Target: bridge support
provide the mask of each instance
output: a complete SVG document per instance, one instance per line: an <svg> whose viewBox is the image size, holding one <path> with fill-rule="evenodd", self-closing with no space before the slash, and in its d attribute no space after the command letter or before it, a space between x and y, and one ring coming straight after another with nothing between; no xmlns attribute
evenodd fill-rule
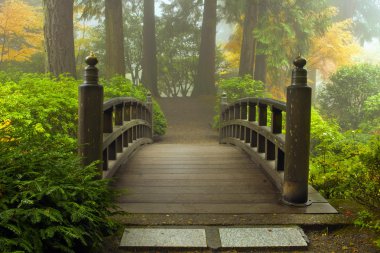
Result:
<svg viewBox="0 0 380 253"><path fill-rule="evenodd" d="M286 130L285 155L285 167L283 189L283 201L288 204L295 205L305 205L310 204L308 200L308 186L309 164L310 134L311 110L311 98L312 94L311 89L307 84L307 71L303 68L306 64L306 60L300 57L294 60L295 67L292 72L292 83L287 89Z"/></svg>
<svg viewBox="0 0 380 253"><path fill-rule="evenodd" d="M89 65L85 68L84 79L84 83L79 88L79 115L78 130L79 154L81 157L83 166L86 166L96 161L102 161L103 126L103 87L98 84L98 70L95 66L98 62L97 58L92 54L86 58L86 63ZM100 163L98 165L101 176L102 170L102 164Z"/></svg>

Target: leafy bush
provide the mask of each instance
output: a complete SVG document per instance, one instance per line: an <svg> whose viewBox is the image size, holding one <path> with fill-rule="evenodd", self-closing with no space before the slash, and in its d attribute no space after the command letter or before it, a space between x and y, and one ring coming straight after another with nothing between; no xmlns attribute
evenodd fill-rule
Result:
<svg viewBox="0 0 380 253"><path fill-rule="evenodd" d="M330 82L325 85L319 96L319 102L322 114L326 115L331 118L336 118L339 124L343 130L353 129L357 129L359 125L364 119L364 103L370 96L374 96L380 92L380 70L379 66L366 64L356 64L358 65L346 66L341 68L330 77Z"/></svg>
<svg viewBox="0 0 380 253"><path fill-rule="evenodd" d="M0 252L93 252L100 248L103 237L115 231L117 224L108 218L114 213L114 201L115 193L108 188L106 180L98 179L98 170L94 165L84 168L80 166L76 151L78 92L79 81L62 75L58 80L48 75L34 74L6 75L0 72L0 80L2 88L0 92ZM139 87L133 87L126 80L116 79L105 85L105 94L129 96L145 99L145 90ZM154 110L161 123L157 125L159 133L164 133L166 122L158 107Z"/></svg>
<svg viewBox="0 0 380 253"><path fill-rule="evenodd" d="M113 212L115 193L109 190L107 181L98 179L98 169L94 166L83 168L79 165L79 159L72 151L71 147L52 137L31 131L27 128L16 130L9 120L0 124L0 252L92 252L101 246L103 237L114 232L117 226L109 217Z"/></svg>
<svg viewBox="0 0 380 253"><path fill-rule="evenodd" d="M214 120L213 124L214 128L217 128L219 123L221 97L223 93L226 93L228 102L231 103L239 99L247 97L268 97L268 94L265 92L264 85L261 81L254 80L248 75L242 77L235 77L227 79L221 79L218 84L218 88L217 103L215 107L216 115L214 116Z"/></svg>

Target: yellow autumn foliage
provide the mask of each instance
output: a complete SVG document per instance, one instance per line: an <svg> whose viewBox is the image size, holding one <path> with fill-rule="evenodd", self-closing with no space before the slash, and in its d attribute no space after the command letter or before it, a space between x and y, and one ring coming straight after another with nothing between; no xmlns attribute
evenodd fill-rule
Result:
<svg viewBox="0 0 380 253"><path fill-rule="evenodd" d="M3 142L8 142L15 141L16 139L11 137L10 135L12 131L11 124L11 120L7 119L5 120L2 121L4 122L0 122L0 143Z"/></svg>
<svg viewBox="0 0 380 253"><path fill-rule="evenodd" d="M312 38L311 43L311 48L308 59L308 66L319 70L323 79L327 79L330 74L336 71L338 67L352 63L352 57L360 52L361 48L355 39L351 31L352 25L352 20L348 19L343 21L332 24L322 36Z"/></svg>
<svg viewBox="0 0 380 253"><path fill-rule="evenodd" d="M239 68L240 60L240 56L242 39L243 29L242 27L239 23L235 25L234 31L229 40L224 46L224 50L223 52L225 60L228 62L229 66L233 69L237 69Z"/></svg>
<svg viewBox="0 0 380 253"><path fill-rule="evenodd" d="M32 55L43 50L43 19L42 12L36 8L27 4L21 0L5 0L0 6L0 63L7 61L28 61Z"/></svg>

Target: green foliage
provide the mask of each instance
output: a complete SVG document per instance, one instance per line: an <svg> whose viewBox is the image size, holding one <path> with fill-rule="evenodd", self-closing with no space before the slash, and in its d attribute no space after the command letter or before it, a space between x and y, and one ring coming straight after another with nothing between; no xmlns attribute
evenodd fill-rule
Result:
<svg viewBox="0 0 380 253"><path fill-rule="evenodd" d="M269 95L265 92L264 85L261 81L254 80L248 75L242 77L235 77L227 79L221 79L218 84L218 88L220 95L224 92L227 94L227 98L228 102L232 102L245 97L257 97L259 98L266 97Z"/></svg>
<svg viewBox="0 0 380 253"><path fill-rule="evenodd" d="M226 93L228 103L231 103L239 99L247 97L256 97L260 98L264 97L268 97L268 94L265 92L264 85L261 81L254 80L251 76L247 75L243 77L235 77L227 79L223 79L219 80L218 87L217 103L215 107L216 115L214 116L213 127L217 128L219 124L221 97L222 93Z"/></svg>
<svg viewBox="0 0 380 253"><path fill-rule="evenodd" d="M364 103L364 109L363 107L364 116L364 120L359 124L360 129L363 129L363 131L376 134L380 134L380 116L379 118L380 112L380 93L376 94L378 95L371 96L366 99Z"/></svg>
<svg viewBox="0 0 380 253"><path fill-rule="evenodd" d="M109 218L114 212L114 202L115 192L108 189L108 181L98 179L98 169L93 165L83 169L76 154L76 147L78 100L78 88L80 82L69 77L61 76L57 79L48 75L36 74L8 74L0 72L0 133L0 252L95 252L100 249L103 237L115 231L118 225ZM117 77L104 84L106 98L117 96L129 96L144 100L147 92L144 88L134 86L124 78ZM166 127L166 121L157 104L155 108L155 122L158 134L163 134Z"/></svg>
<svg viewBox="0 0 380 253"><path fill-rule="evenodd" d="M103 237L114 232L118 225L108 217L113 213L115 192L109 190L107 181L98 179L98 170L94 165L83 169L79 164L79 158L72 153L71 147L60 141L31 131L26 127L22 128L11 126L9 122L0 125L0 252L7 252L93 252L101 247Z"/></svg>
<svg viewBox="0 0 380 253"><path fill-rule="evenodd" d="M364 112L366 100L370 97L376 95L380 92L380 70L379 66L366 64L356 64L358 65L346 66L341 68L330 77L330 82L325 85L319 96L319 101L321 113L331 118L336 118L339 124L343 130L353 129L357 129L360 123L365 120L365 116ZM368 101L368 105L370 108L371 101Z"/></svg>
<svg viewBox="0 0 380 253"><path fill-rule="evenodd" d="M52 77L48 75L38 74L24 74L8 75L0 71L0 84L2 88L0 91L0 122L6 120L10 120L16 131L22 131L26 129L34 133L36 133L55 139L59 138L62 142L75 148L76 137L77 133L78 89L79 82L69 77L62 76L58 79Z"/></svg>
<svg viewBox="0 0 380 253"><path fill-rule="evenodd" d="M321 119L319 115L312 115L312 143L311 157L310 182L314 186L327 198L352 198L367 206L376 208L380 207L380 179L379 175L380 167L380 139L375 136L372 137L355 132L347 132L343 134L338 132L336 123L330 123Z"/></svg>
<svg viewBox="0 0 380 253"><path fill-rule="evenodd" d="M380 219L376 218L374 214L373 213L366 210L365 210L358 212L358 216L357 218L354 222L355 225L362 228L367 228L375 231L379 233L380 231ZM380 238L379 238L375 240L375 242L376 246L380 248Z"/></svg>

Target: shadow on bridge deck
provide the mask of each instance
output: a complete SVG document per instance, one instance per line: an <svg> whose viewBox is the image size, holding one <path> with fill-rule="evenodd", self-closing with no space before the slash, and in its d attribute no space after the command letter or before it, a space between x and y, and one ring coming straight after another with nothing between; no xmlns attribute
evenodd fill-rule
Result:
<svg viewBox="0 0 380 253"><path fill-rule="evenodd" d="M138 151L127 164L121 167L115 175L114 187L118 189L127 189L127 193L120 197L118 201L123 210L132 213L183 213L194 214L198 213L231 214L295 213L336 213L336 211L320 194L310 187L309 196L314 203L307 207L292 207L282 204L280 193L257 165L253 163L243 151L234 146L218 144L218 133L211 128L213 114L214 98L193 99L160 99L159 102L168 119L169 126L167 134L159 142L145 147Z"/></svg>

